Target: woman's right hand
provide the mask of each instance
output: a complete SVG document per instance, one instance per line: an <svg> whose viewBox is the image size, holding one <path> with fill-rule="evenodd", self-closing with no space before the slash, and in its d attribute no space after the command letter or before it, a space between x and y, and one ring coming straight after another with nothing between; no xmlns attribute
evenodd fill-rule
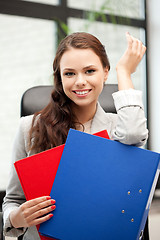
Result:
<svg viewBox="0 0 160 240"><path fill-rule="evenodd" d="M51 212L55 209L55 200L51 199L51 197L49 196L45 196L37 198L27 201L14 210L10 213L10 220L13 227L18 228L24 227L28 227L40 224L50 219L53 215Z"/></svg>

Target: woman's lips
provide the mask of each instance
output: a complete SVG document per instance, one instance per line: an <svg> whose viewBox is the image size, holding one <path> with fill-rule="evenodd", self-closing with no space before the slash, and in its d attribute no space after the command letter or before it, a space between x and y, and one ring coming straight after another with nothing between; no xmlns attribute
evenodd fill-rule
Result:
<svg viewBox="0 0 160 240"><path fill-rule="evenodd" d="M83 90L75 90L73 91L76 95L81 96L82 96L82 97L87 95L91 90L92 89L87 89Z"/></svg>

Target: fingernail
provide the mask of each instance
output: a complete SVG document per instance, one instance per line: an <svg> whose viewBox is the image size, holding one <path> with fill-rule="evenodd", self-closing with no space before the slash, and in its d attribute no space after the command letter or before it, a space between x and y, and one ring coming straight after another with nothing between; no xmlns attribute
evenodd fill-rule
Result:
<svg viewBox="0 0 160 240"><path fill-rule="evenodd" d="M52 216L53 218L53 214L49 214L50 219Z"/></svg>
<svg viewBox="0 0 160 240"><path fill-rule="evenodd" d="M53 206L50 207L54 210L56 207L54 204Z"/></svg>
<svg viewBox="0 0 160 240"><path fill-rule="evenodd" d="M49 196L46 197L47 201L48 200L52 198Z"/></svg>
<svg viewBox="0 0 160 240"><path fill-rule="evenodd" d="M56 201L55 200L51 200L51 204L54 204Z"/></svg>

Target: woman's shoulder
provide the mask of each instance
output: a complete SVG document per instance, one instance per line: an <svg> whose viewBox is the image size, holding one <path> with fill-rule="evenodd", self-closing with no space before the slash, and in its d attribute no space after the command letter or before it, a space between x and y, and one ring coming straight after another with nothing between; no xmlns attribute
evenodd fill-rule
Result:
<svg viewBox="0 0 160 240"><path fill-rule="evenodd" d="M22 128L28 127L26 126L31 126L33 120L33 116L35 115L30 115L22 117L20 119L20 125L24 127Z"/></svg>
<svg viewBox="0 0 160 240"><path fill-rule="evenodd" d="M22 117L20 119L20 127L24 134L24 135L28 134L28 133L30 130L31 129L34 117L34 115L30 115ZM39 116L36 116L36 120L37 120Z"/></svg>

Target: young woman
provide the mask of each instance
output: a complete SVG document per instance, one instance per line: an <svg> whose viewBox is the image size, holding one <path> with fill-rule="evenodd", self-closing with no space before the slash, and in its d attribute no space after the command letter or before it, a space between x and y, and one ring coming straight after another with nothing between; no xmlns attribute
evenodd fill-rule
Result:
<svg viewBox="0 0 160 240"><path fill-rule="evenodd" d="M54 87L50 103L41 111L33 116L21 118L20 125L15 140L13 151L12 167L9 181L3 206L4 216L4 229L5 235L12 236L18 236L25 233L24 239L33 240L40 239L35 226L47 220L53 216L52 212L55 208L55 200L46 195L42 197L28 201L26 201L25 197L16 173L13 166L13 162L39 152L59 145L65 143L68 131L71 128L87 132L92 134L101 130L106 129L111 139L119 141L126 144L141 146L145 144L148 136L148 131L146 127L146 120L143 107L141 92L133 89L133 85L131 79L131 74L135 71L145 52L146 48L141 42L133 37L128 32L126 35L128 45L126 51L119 61L116 67L119 91L113 94L117 114L105 113L97 101L99 96L108 77L110 66L104 47L97 38L90 34L86 33L75 33L66 37L60 44L57 51L53 65L54 75Z"/></svg>

